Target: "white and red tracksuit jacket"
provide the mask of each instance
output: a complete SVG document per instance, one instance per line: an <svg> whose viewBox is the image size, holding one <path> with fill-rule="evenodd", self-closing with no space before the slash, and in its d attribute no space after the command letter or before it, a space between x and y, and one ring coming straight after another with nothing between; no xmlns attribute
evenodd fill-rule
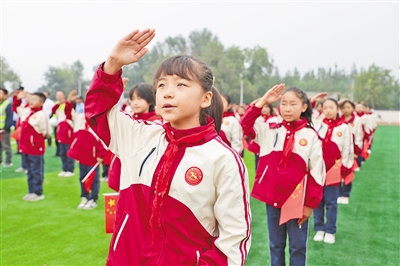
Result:
<svg viewBox="0 0 400 266"><path fill-rule="evenodd" d="M268 123L266 124L273 123L279 123L278 121L278 117L273 115L269 116L264 116L262 115L256 119L255 123ZM248 149L251 152L257 155L259 155L260 151L260 146L252 139L250 139L247 150Z"/></svg>
<svg viewBox="0 0 400 266"><path fill-rule="evenodd" d="M117 192L119 191L120 187L121 166L121 162L119 158L114 154L111 154L110 163L108 171L108 178L107 182L109 187ZM162 125L162 119L161 117L157 115L155 111L150 112L138 114L133 113L131 114L127 113L132 117L133 120L139 121L137 122L142 122L147 121L144 123L151 125ZM125 110L121 110L125 112L126 114Z"/></svg>
<svg viewBox="0 0 400 266"><path fill-rule="evenodd" d="M354 146L351 133L349 128L346 123L344 123L342 119L339 118L334 120L324 118L318 129L317 128L318 133L322 139L323 145L323 155L326 167L327 173L335 164L336 160L341 159L341 173L342 177L344 177L351 173L354 161ZM336 186L340 184L340 183L330 185L332 186Z"/></svg>
<svg viewBox="0 0 400 266"><path fill-rule="evenodd" d="M243 133L239 120L238 120L233 112L224 112L222 122L220 135L224 142L234 149L237 153L241 153L243 149L243 145L242 141L243 137Z"/></svg>
<svg viewBox="0 0 400 266"><path fill-rule="evenodd" d="M119 197L114 231L106 265L243 265L249 251L251 239L250 230L251 216L249 203L247 170L238 154L221 140L213 126L213 121L202 127L186 130L173 130L168 123L162 126L139 123L120 111L116 105L123 91L123 84L121 79L122 69L116 75L109 75L104 72L101 65L96 72L85 100L85 114L90 126L95 132L122 161ZM166 191L157 193L164 182L170 182ZM159 177L166 168L169 174L164 180ZM198 136L202 138L192 143L187 140ZM163 162L171 162L170 157L175 160L168 166ZM159 198L164 198L164 204L159 204ZM157 217L156 224L152 223L152 217Z"/></svg>
<svg viewBox="0 0 400 266"><path fill-rule="evenodd" d="M317 133L311 127L305 127L297 130L300 120L292 123L287 123L284 121L281 123L254 123L261 114L262 109L252 105L246 112L241 122L245 134L255 140L260 146L260 157L256 173L254 185L252 192L252 197L280 209L284 203L307 174L305 205L316 209L323 196L323 186L325 182L325 166L322 154L322 143ZM291 155L286 160L282 162L284 156L283 151L291 132L294 132L294 145Z"/></svg>
<svg viewBox="0 0 400 266"><path fill-rule="evenodd" d="M355 111L355 115L359 117L361 120L363 132L364 132L363 141L369 139L373 132L373 127L372 122L370 117L363 112L360 113L356 112Z"/></svg>
<svg viewBox="0 0 400 266"><path fill-rule="evenodd" d="M19 152L30 155L44 155L45 151L45 138L51 135L51 131L52 132L48 117L41 107L32 109L24 104L22 104L22 100L14 96L12 108L16 111L20 119L21 127L21 133L18 146Z"/></svg>
<svg viewBox="0 0 400 266"><path fill-rule="evenodd" d="M363 145L363 139L364 133L362 127L362 123L360 118L354 114L353 113L350 119L346 121L343 114L341 118L345 124L346 123L349 127L351 134L352 132L352 136L354 147L354 154L359 155L361 153Z"/></svg>

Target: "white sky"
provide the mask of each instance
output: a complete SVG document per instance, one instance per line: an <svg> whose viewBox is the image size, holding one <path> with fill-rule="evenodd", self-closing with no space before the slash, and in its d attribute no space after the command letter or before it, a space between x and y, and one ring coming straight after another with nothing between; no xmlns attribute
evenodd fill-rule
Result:
<svg viewBox="0 0 400 266"><path fill-rule="evenodd" d="M7 1L1 0L1 53L6 59L13 70L20 76L22 83L28 91L34 91L45 83L43 77L49 66L58 66L80 60L85 67L85 78L91 78L93 66L105 60L110 50L118 40L133 29L150 27L156 29L156 36L152 43L163 41L166 37L181 34L186 37L192 31L207 28L217 35L225 47L238 46L244 48L259 45L266 48L282 74L297 67L301 74L309 70L321 67L333 67L336 63L339 69L345 68L349 72L353 64L366 68L373 63L391 70L393 75L398 78L399 74L399 2L312 2L308 1L274 2L149 2L71 1Z"/></svg>

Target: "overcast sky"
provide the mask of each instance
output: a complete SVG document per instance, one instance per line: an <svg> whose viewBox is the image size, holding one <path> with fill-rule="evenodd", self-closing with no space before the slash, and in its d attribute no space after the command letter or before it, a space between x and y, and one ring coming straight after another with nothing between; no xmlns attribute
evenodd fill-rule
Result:
<svg viewBox="0 0 400 266"><path fill-rule="evenodd" d="M225 47L236 46L243 48L259 45L265 47L282 74L296 66L301 73L320 67L332 67L336 65L349 71L353 65L366 68L373 63L391 70L393 75L398 78L399 74L399 5L398 1L388 2L307 2L303 1L279 2L170 2L134 2L66 1L62 2L26 1L7 1L1 0L1 55L5 57L12 69L20 76L22 83L28 91L34 91L45 83L43 76L50 66L60 66L64 63L70 64L78 59L85 65L85 78L91 78L93 66L105 60L110 50L118 40L133 29L150 27L156 29L156 36L152 43L163 41L166 37L179 35L188 36L191 31L207 28L217 35Z"/></svg>

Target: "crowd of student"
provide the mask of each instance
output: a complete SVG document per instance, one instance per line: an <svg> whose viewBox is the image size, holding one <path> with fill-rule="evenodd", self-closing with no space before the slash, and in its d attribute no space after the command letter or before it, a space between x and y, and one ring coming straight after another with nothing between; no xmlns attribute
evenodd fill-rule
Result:
<svg viewBox="0 0 400 266"><path fill-rule="evenodd" d="M251 217L247 169L240 158L246 150L254 154L257 175L250 195L266 204L271 260L271 265L283 265L287 233L289 237L291 265L305 265L308 231L308 218L314 213L315 242L335 243L337 212L337 204L348 204L354 175L369 156L373 133L376 129L376 118L365 105L344 99L339 101L328 97L327 93L320 93L310 99L305 92L297 88L285 88L284 84L278 84L247 106L232 104L229 95L221 95L213 85L214 79L210 68L202 61L190 56L174 56L166 59L159 67L154 78L154 84L137 84L129 91L129 99L120 106L121 97L128 80L122 77L121 66L137 62L146 52L146 46L154 36L154 30L134 31L117 43L106 62L97 69L87 94L84 109L77 101L76 91L71 92L67 98L60 91L49 115L42 107L47 97L41 93L34 93L29 96L21 90L14 91L11 108L20 117L15 129L20 128L18 148L22 155L21 168L27 171L28 194L22 199L32 201L44 199L43 191L45 139L52 135L51 124L54 128L62 165L61 177L74 176L74 160L79 162L79 181L81 188L81 201L77 208L89 209L96 208L100 184L99 164L105 165L104 179L112 189L119 192L118 208L107 264L152 265L243 265L249 251L251 240ZM302 196L301 207L295 210L299 214L282 222L284 206L296 191ZM7 109L6 90L2 89L0 127L6 132L10 132L5 116ZM89 187L84 183L92 175ZM130 58L125 51L134 51ZM272 104L279 101L275 109Z"/></svg>

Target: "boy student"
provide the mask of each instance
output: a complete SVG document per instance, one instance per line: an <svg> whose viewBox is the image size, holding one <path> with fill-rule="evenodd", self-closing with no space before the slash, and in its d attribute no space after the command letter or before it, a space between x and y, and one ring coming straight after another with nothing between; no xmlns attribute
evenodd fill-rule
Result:
<svg viewBox="0 0 400 266"><path fill-rule="evenodd" d="M11 106L10 101L7 100L8 95L8 91L4 88L0 88L0 162L3 167L9 167L13 166L11 161L12 157L12 153L10 141L10 129L13 123L13 112ZM2 161L3 155L3 149L6 154L6 160L4 164Z"/></svg>
<svg viewBox="0 0 400 266"><path fill-rule="evenodd" d="M25 94L24 92L20 92L14 96L13 103L21 120L21 135L19 145L19 149L22 154L27 171L28 190L28 194L23 197L23 200L30 201L34 201L43 200L45 197L43 193L44 166L45 138L49 137L51 133L51 128L49 124L49 118L42 109L43 104L46 98L43 93L37 92L32 94L29 100L29 107L22 104L22 98Z"/></svg>
<svg viewBox="0 0 400 266"><path fill-rule="evenodd" d="M63 91L58 91L56 94L57 103L53 106L52 111L53 115L57 117L58 124L56 128L56 143L58 143L58 155L60 156L62 163L62 171L57 176L64 177L69 177L74 176L74 160L67 156L68 151L72 142L73 128L73 124L72 120L67 118L65 114L65 110L66 104L65 95ZM75 112L74 110L71 112Z"/></svg>

